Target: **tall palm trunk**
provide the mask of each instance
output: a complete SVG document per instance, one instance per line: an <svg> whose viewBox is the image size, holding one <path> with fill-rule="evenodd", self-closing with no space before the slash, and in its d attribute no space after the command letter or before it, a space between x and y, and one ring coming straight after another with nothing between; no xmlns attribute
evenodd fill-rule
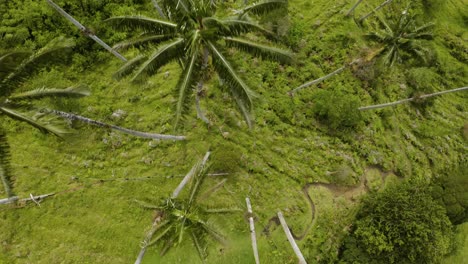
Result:
<svg viewBox="0 0 468 264"><path fill-rule="evenodd" d="M346 64L334 71L329 74L326 75L319 78L303 84L300 86L290 91L289 90L289 95L293 96L295 93L303 89L312 85L317 84L334 76L340 73L350 66L359 61L359 59L355 59L357 60L354 60L350 63Z"/></svg>
<svg viewBox="0 0 468 264"><path fill-rule="evenodd" d="M387 107L389 106L393 106L420 99L423 99L432 97L444 94L456 92L463 91L468 89L468 87L460 87L462 88L457 88L449 90L434 93L430 94L420 95L422 96L417 96L405 99L383 104L374 105L366 106L358 108L358 109L362 111L366 110L370 110L374 109Z"/></svg>
<svg viewBox="0 0 468 264"><path fill-rule="evenodd" d="M363 0L358 0L346 14L346 16L350 16L354 11L357 7Z"/></svg>
<svg viewBox="0 0 468 264"><path fill-rule="evenodd" d="M278 211L278 217L289 242L294 251L298 258L300 264L307 264L307 263L300 250L295 241L287 224L285 220L281 211Z"/></svg>
<svg viewBox="0 0 468 264"><path fill-rule="evenodd" d="M260 264L258 251L257 244L255 229L254 221L253 216L252 206L251 205L250 200L247 196L246 201L246 203L248 211L249 217L249 222L251 235L252 247L256 264Z"/></svg>
<svg viewBox="0 0 468 264"><path fill-rule="evenodd" d="M52 1L51 0L47 0L50 6L51 6L59 13L65 18L79 28L82 33L87 36L94 40L96 42L121 60L125 62L127 61L127 59L115 50L113 49L88 29L66 12L60 7Z"/></svg>
<svg viewBox="0 0 468 264"><path fill-rule="evenodd" d="M360 18L358 22L360 23L362 22L369 17L388 4L389 4L394 0L387 0L385 1L375 8L374 10Z"/></svg>
<svg viewBox="0 0 468 264"><path fill-rule="evenodd" d="M78 115L71 113L56 110L46 109L45 112L54 114L67 119L71 120L75 120L86 123L92 125L104 128L108 128L124 133L139 137L155 139L166 140L184 140L187 138L184 136L179 136L159 134L143 132L125 128L118 126L109 124Z"/></svg>

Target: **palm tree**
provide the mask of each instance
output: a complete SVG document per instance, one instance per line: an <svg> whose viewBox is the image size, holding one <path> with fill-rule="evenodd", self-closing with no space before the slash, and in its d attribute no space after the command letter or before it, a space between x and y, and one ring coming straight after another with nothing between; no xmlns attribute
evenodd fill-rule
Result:
<svg viewBox="0 0 468 264"><path fill-rule="evenodd" d="M34 53L30 52L11 52L0 55L0 118L9 117L15 120L24 122L44 132L52 134L61 137L65 137L70 132L65 121L57 118L53 115L44 112L33 104L34 100L46 97L81 97L89 94L87 88L83 86L70 87L66 89L42 88L14 94L14 90L18 88L25 79L39 69L41 65L47 63L57 51L73 47L74 43L71 39L66 39L61 37L53 40L40 50ZM4 128L0 126L0 177L6 193L9 198L14 196L11 180L12 178L9 160L10 156L9 147Z"/></svg>
<svg viewBox="0 0 468 264"><path fill-rule="evenodd" d="M402 58L408 55L412 55L420 58L424 61L426 61L428 50L423 44L423 40L429 40L433 38L433 34L430 30L434 24L432 23L427 23L421 26L416 25L415 15L410 15L407 8L405 9L398 18L386 21L379 16L377 29L365 35L367 38L376 42L382 46L369 56L369 60L375 57L381 57L385 66L393 66L395 62L402 62Z"/></svg>
<svg viewBox="0 0 468 264"><path fill-rule="evenodd" d="M211 0L161 0L160 5L164 13L164 19L158 19L142 16L124 16L111 18L106 21L118 29L142 32L136 38L119 43L113 47L117 50L132 47L147 47L153 44L157 45L155 49L141 54L130 60L116 73L116 77L122 77L133 73L133 81L143 80L155 74L159 68L173 61L178 61L182 71L176 89L177 97L175 127L179 123L181 118L187 109L190 95L192 89L195 94L198 116L206 120L198 107L198 100L204 81L210 78L208 67L212 66L220 78L227 86L249 127L252 127L251 111L252 107L252 100L256 97L255 93L238 74L232 61L225 52L226 48L232 48L264 58L286 63L292 61L292 54L287 51L267 45L259 43L241 35L252 32L257 32L268 38L272 38L273 34L259 25L250 15L261 15L287 5L287 0L262 0L237 11L235 16L229 17L220 17L216 15L216 1Z"/></svg>
<svg viewBox="0 0 468 264"><path fill-rule="evenodd" d="M181 244L186 236L189 236L198 252L200 259L204 262L207 256L206 248L209 238L220 243L224 243L224 237L209 220L210 215L215 214L228 213L240 210L229 208L207 208L200 203L217 189L219 184L200 195L200 189L206 178L209 166L205 165L210 153L208 152L204 159L196 163L181 183L176 189L171 196L158 205L154 205L145 202L137 201L143 208L154 210L157 212L153 226L142 243L142 249L135 263L140 263L145 253L147 247L157 244L162 248L160 252L163 256L167 251L173 247ZM183 198L179 198L179 194L182 189L189 180L191 180L191 185L188 197Z"/></svg>

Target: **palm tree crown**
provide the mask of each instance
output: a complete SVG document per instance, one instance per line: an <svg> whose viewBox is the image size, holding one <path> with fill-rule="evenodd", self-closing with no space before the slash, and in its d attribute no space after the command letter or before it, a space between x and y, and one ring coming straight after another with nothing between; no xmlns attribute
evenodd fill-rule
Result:
<svg viewBox="0 0 468 264"><path fill-rule="evenodd" d="M120 77L133 73L133 80L141 80L155 74L160 67L172 61L178 61L183 71L177 85L176 127L187 107L188 100L191 90L199 91L208 76L206 68L212 66L221 79L225 82L250 128L252 125L251 116L252 100L256 95L252 90L237 73L231 61L225 54L225 48L235 48L253 55L282 62L292 62L292 55L287 51L266 45L260 44L241 36L246 33L257 32L267 37L273 37L272 33L262 27L248 15L260 15L287 5L287 0L264 0L250 5L239 11L232 17L217 17L215 1L203 0L161 0L160 2L165 19L156 19L143 16L130 16L114 17L106 20L118 29L131 30L138 30L142 32L138 37L117 44L114 48L119 49L158 43L157 48L152 52L140 55L130 60L115 74Z"/></svg>
<svg viewBox="0 0 468 264"><path fill-rule="evenodd" d="M422 40L429 40L433 38L433 34L430 30L434 23L429 23L419 26L416 23L415 16L410 14L406 8L398 18L387 21L379 17L379 24L378 29L367 34L366 37L383 45L383 46L369 56L371 59L377 56L381 56L385 65L392 66L396 62L401 62L405 55L414 55L425 61L428 49L422 45Z"/></svg>

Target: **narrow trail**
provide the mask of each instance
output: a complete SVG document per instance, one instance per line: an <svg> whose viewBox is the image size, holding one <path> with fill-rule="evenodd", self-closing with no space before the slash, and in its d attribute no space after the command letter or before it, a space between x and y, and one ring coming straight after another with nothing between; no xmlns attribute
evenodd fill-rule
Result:
<svg viewBox="0 0 468 264"><path fill-rule="evenodd" d="M322 187L327 189L335 196L342 196L349 200L354 200L356 196L360 195L360 194L369 192L370 188L369 189L367 175L370 170L378 170L382 182L380 187L383 187L388 175L393 172L385 172L380 168L376 166L368 166L363 174L360 178L359 184L352 186L344 186L337 184L331 183L317 182L307 183L303 186L302 191L307 201L308 201L311 213L311 219L304 230L300 234L296 234L290 227L291 234L293 235L294 239L300 241L304 239L311 229L315 224L317 220L317 209L315 204L309 194L309 189L312 187ZM277 216L272 216L269 220L262 233L267 236L269 236L272 225L278 226L280 224L279 220Z"/></svg>

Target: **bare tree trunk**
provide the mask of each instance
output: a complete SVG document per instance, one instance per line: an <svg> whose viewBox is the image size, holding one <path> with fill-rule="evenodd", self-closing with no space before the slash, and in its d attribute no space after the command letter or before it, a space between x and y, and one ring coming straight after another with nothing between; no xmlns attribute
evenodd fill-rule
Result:
<svg viewBox="0 0 468 264"><path fill-rule="evenodd" d="M113 49L99 38L87 28L84 26L70 15L67 13L60 7L52 1L51 0L47 0L48 4L51 6L65 18L79 28L82 33L95 41L100 45L117 57L121 60L125 62L128 60L119 53Z"/></svg>
<svg viewBox="0 0 468 264"><path fill-rule="evenodd" d="M247 208L249 215L249 220L251 236L253 252L254 253L255 263L258 264L260 263L259 258L258 250L257 245L255 229L254 221L253 216L252 206L251 205L250 200L247 196L246 200Z"/></svg>
<svg viewBox="0 0 468 264"><path fill-rule="evenodd" d="M153 5L157 10L159 14L162 18L166 18L165 14L164 13L159 5L156 0L152 0Z"/></svg>
<svg viewBox="0 0 468 264"><path fill-rule="evenodd" d="M358 0L346 14L345 16L350 16L351 14L352 13L353 13L355 9L363 0Z"/></svg>
<svg viewBox="0 0 468 264"><path fill-rule="evenodd" d="M357 60L354 60L350 63L344 65L331 73L319 78L303 84L300 86L290 91L289 90L289 95L292 96L298 91L315 84L319 83L336 75L340 73L346 69L348 67L359 61L359 59L355 59Z"/></svg>
<svg viewBox="0 0 468 264"><path fill-rule="evenodd" d="M92 125L104 128L108 128L113 129L117 131L135 136L146 138L166 140L184 140L187 138L184 136L179 136L159 134L143 132L138 131L129 129L114 125L109 124L78 115L71 113L56 110L47 109L43 110L48 113L51 113L70 120L76 120Z"/></svg>
<svg viewBox="0 0 468 264"><path fill-rule="evenodd" d="M307 263L295 241L285 220L283 216L281 211L278 211L278 217L282 226L283 229L288 239L288 240L292 247L295 253L299 259L299 263L302 264L307 264Z"/></svg>
<svg viewBox="0 0 468 264"><path fill-rule="evenodd" d="M184 178L178 186L174 191L171 197L171 198L175 199L183 188L189 181L197 171L200 168L203 168L205 165L211 153L208 151L205 155L199 167L197 163L194 167L193 165L192 169L189 172Z"/></svg>
<svg viewBox="0 0 468 264"><path fill-rule="evenodd" d="M374 10L360 18L359 21L360 24L362 22L370 16L374 14L375 13L386 5L392 2L394 0L387 0L385 1L375 8Z"/></svg>
<svg viewBox="0 0 468 264"><path fill-rule="evenodd" d="M48 193L50 194L38 195L36 196L30 195L30 198L27 198L19 199L18 196L15 196L4 199L0 199L0 204L10 204L18 201L21 202L25 202L32 201L36 203L48 197L55 195L55 193Z"/></svg>
<svg viewBox="0 0 468 264"><path fill-rule="evenodd" d="M430 94L423 95L415 97L405 99L388 103L366 106L358 108L358 110L362 110L361 111L374 109L387 107L390 106L394 106L400 104L401 104L419 99L423 99L448 93L463 91L468 89L468 87L460 87L462 88L457 88L434 93Z"/></svg>

